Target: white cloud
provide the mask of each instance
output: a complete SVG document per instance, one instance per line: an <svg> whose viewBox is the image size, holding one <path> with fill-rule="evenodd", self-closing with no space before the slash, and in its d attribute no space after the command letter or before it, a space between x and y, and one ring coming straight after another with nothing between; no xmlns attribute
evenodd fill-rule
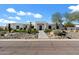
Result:
<svg viewBox="0 0 79 59"><path fill-rule="evenodd" d="M26 12L26 15L31 16L33 16L35 18L42 18L44 16L38 13L34 14L36 13L29 12Z"/></svg>
<svg viewBox="0 0 79 59"><path fill-rule="evenodd" d="M15 21L11 21L4 19L0 19L0 22L3 23L17 23Z"/></svg>
<svg viewBox="0 0 79 59"><path fill-rule="evenodd" d="M17 16L15 17L17 20L21 20L21 18Z"/></svg>
<svg viewBox="0 0 79 59"><path fill-rule="evenodd" d="M26 21L28 23L31 21Z"/></svg>
<svg viewBox="0 0 79 59"><path fill-rule="evenodd" d="M12 16L8 17L10 19L14 19L14 17L10 17Z"/></svg>
<svg viewBox="0 0 79 59"><path fill-rule="evenodd" d="M18 11L20 12L17 12L17 15L21 16L25 16L26 14L26 13L22 11Z"/></svg>
<svg viewBox="0 0 79 59"><path fill-rule="evenodd" d="M33 14L34 18L41 18L44 17L40 14Z"/></svg>
<svg viewBox="0 0 79 59"><path fill-rule="evenodd" d="M26 15L32 15L34 14L30 12L26 12Z"/></svg>
<svg viewBox="0 0 79 59"><path fill-rule="evenodd" d="M16 15L21 16L33 16L35 18L42 18L44 16L39 13L35 13L29 12L20 11L16 12L17 11L13 8L9 8L7 9L6 10L11 13L16 13ZM14 17L18 20L20 20L20 17ZM13 17L10 17L8 18L13 19Z"/></svg>
<svg viewBox="0 0 79 59"><path fill-rule="evenodd" d="M12 13L16 13L15 9L13 8L9 8L7 9L6 10L6 11Z"/></svg>
<svg viewBox="0 0 79 59"><path fill-rule="evenodd" d="M15 17L11 17L11 16L7 18L12 19L22 20L21 19L21 18L17 16Z"/></svg>
<svg viewBox="0 0 79 59"><path fill-rule="evenodd" d="M67 7L71 10L71 12L79 11L79 5L75 5L77 6L71 6Z"/></svg>
<svg viewBox="0 0 79 59"><path fill-rule="evenodd" d="M35 18L42 18L43 16L41 14L37 13L36 14L31 12L26 12L20 11L16 13L18 14L16 15L23 16L33 16Z"/></svg>

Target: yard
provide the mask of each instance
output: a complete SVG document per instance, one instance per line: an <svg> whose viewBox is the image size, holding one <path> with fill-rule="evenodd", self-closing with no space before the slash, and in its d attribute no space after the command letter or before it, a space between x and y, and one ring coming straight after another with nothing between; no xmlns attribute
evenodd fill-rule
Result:
<svg viewBox="0 0 79 59"><path fill-rule="evenodd" d="M7 31L3 30L5 31L0 31L0 39L37 39L38 37L38 31L34 29L30 30L11 30L11 32Z"/></svg>
<svg viewBox="0 0 79 59"><path fill-rule="evenodd" d="M54 34L54 32L53 31L45 33L47 34L49 38L54 39L79 39L79 30L75 31L76 30L66 30L67 33L66 36L62 36L58 35L60 36Z"/></svg>

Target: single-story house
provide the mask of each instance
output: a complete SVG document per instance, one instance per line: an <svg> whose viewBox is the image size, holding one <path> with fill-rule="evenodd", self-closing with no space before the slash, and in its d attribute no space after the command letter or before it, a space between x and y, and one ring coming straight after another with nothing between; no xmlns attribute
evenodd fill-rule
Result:
<svg viewBox="0 0 79 59"><path fill-rule="evenodd" d="M41 30L50 29L54 29L56 25L55 24L51 24L44 22L36 22L33 24L34 28L36 28L37 30ZM30 25L28 24L16 23L10 23L12 29L28 29ZM59 24L59 28L62 29L63 27L63 25ZM8 27L8 24L5 26Z"/></svg>

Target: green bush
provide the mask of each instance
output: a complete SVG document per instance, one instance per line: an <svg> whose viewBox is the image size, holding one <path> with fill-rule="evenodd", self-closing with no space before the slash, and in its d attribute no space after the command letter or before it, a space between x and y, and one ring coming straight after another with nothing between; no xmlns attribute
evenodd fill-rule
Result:
<svg viewBox="0 0 79 59"><path fill-rule="evenodd" d="M37 30L33 28L34 29L28 30L29 35L30 34L35 34L39 32Z"/></svg>
<svg viewBox="0 0 79 59"><path fill-rule="evenodd" d="M60 30L53 30L54 34L56 35L60 35L62 31Z"/></svg>
<svg viewBox="0 0 79 59"><path fill-rule="evenodd" d="M26 30L14 30L14 32L29 32Z"/></svg>
<svg viewBox="0 0 79 59"><path fill-rule="evenodd" d="M1 34L1 36L4 36L4 34Z"/></svg>
<svg viewBox="0 0 79 59"><path fill-rule="evenodd" d="M1 29L0 27L0 31L3 31L2 27Z"/></svg>
<svg viewBox="0 0 79 59"><path fill-rule="evenodd" d="M52 29L45 29L44 32L47 33L52 31Z"/></svg>
<svg viewBox="0 0 79 59"><path fill-rule="evenodd" d="M0 34L0 36L4 36L6 33L6 31L1 31Z"/></svg>
<svg viewBox="0 0 79 59"><path fill-rule="evenodd" d="M35 34L39 32L37 30L33 28L33 29L28 30L30 29L26 30L14 30L14 32L23 32L31 34Z"/></svg>
<svg viewBox="0 0 79 59"><path fill-rule="evenodd" d="M76 25L71 22L66 22L64 25L64 27L74 27Z"/></svg>

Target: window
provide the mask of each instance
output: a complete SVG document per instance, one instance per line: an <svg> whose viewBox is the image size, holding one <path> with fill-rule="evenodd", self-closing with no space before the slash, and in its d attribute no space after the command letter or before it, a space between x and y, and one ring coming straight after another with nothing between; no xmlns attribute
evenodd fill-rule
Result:
<svg viewBox="0 0 79 59"><path fill-rule="evenodd" d="M24 28L25 31L27 27L27 24Z"/></svg>
<svg viewBox="0 0 79 59"><path fill-rule="evenodd" d="M34 26L30 27L33 28L34 28Z"/></svg>

